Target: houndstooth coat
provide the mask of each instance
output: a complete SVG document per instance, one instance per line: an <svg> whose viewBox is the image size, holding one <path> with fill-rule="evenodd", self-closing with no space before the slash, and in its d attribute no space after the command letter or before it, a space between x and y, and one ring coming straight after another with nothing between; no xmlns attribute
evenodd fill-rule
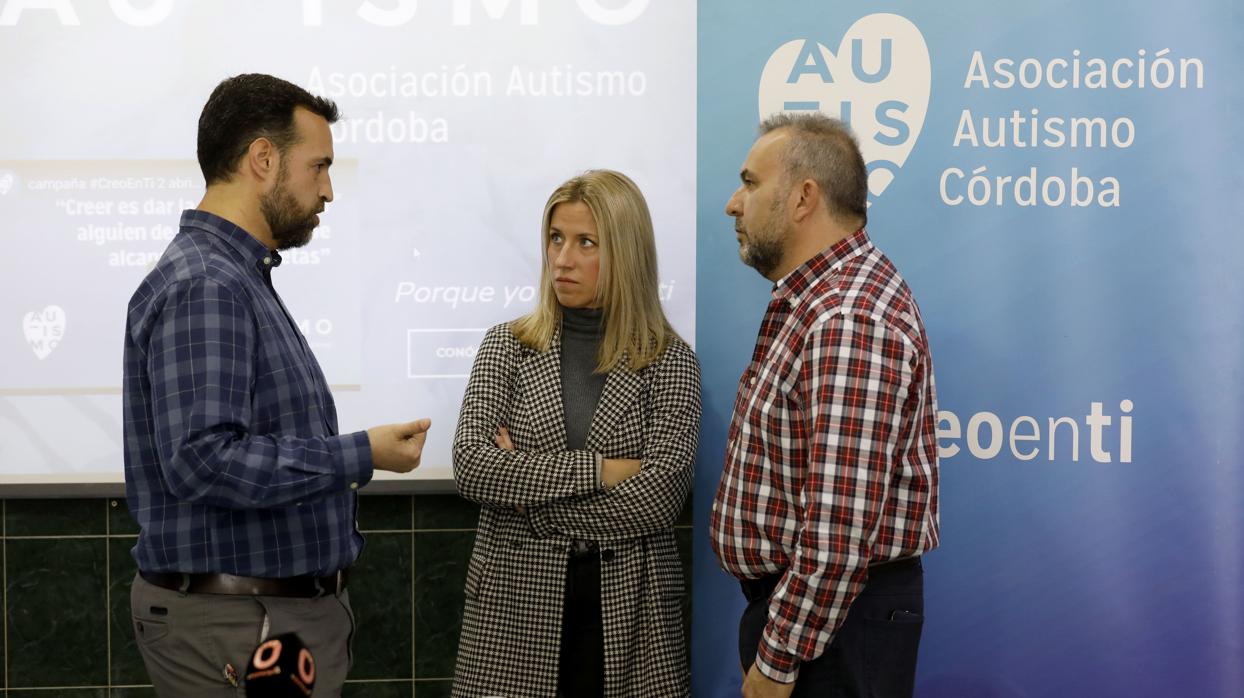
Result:
<svg viewBox="0 0 1244 698"><path fill-rule="evenodd" d="M454 697L504 696L549 698L556 694L563 597L571 539L598 540L602 552L601 575L606 697L683 697L690 691L681 612L684 582L672 528L691 486L701 410L698 362L688 345L674 339L659 360L637 372L620 368L608 374L583 451L567 451L560 380L560 337L547 352L538 352L520 344L505 324L490 329L478 350L462 406L453 448L455 478L460 495L482 505L476 540L467 574L464 615L453 688ZM603 492L596 476L596 453L604 457L642 459L642 472ZM506 425L516 450L508 453L493 441L500 425Z"/></svg>

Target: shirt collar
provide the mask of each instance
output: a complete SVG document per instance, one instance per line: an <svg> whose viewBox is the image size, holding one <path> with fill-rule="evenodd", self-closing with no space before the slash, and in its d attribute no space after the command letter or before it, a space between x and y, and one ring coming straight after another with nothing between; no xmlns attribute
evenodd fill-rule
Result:
<svg viewBox="0 0 1244 698"><path fill-rule="evenodd" d="M183 211L180 223L181 228L195 228L212 234L226 242L245 259L253 260L256 267L261 270L279 266L283 260L277 251L269 249L256 238L237 225L219 216L202 210L192 209Z"/></svg>
<svg viewBox="0 0 1244 698"><path fill-rule="evenodd" d="M868 250L872 245L865 229L861 228L814 256L779 280L773 285L772 296L774 300L786 300L789 306L795 306L816 281L844 261Z"/></svg>

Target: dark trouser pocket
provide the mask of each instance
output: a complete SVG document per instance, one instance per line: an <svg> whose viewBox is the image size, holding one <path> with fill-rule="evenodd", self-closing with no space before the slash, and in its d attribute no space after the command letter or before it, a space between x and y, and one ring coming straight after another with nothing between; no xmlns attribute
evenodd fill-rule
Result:
<svg viewBox="0 0 1244 698"><path fill-rule="evenodd" d="M879 698L905 698L913 695L919 645L923 622L922 615L896 610L889 620L867 619L864 629L864 664L870 694Z"/></svg>

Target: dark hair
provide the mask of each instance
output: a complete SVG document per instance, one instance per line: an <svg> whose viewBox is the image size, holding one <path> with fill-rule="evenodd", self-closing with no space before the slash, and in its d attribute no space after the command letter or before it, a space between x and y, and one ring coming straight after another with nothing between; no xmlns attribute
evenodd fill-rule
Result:
<svg viewBox="0 0 1244 698"><path fill-rule="evenodd" d="M264 74L243 74L226 79L216 86L204 107L198 123L197 157L207 185L231 179L238 163L254 140L261 137L269 138L281 152L298 141L293 119L295 108L301 106L322 117L330 124L339 120L337 105L331 100L313 95L302 88L284 80Z"/></svg>
<svg viewBox="0 0 1244 698"><path fill-rule="evenodd" d="M841 121L817 112L776 113L763 121L759 128L761 136L777 129L787 129L792 137L782 157L790 183L803 178L813 178L827 200L830 214L843 219L857 218L861 226L867 223L868 176L866 166L857 142L849 127Z"/></svg>

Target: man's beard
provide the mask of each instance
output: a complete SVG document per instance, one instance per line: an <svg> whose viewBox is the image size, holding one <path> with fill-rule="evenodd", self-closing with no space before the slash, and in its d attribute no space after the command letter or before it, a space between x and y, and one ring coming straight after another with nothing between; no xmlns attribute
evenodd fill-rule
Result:
<svg viewBox="0 0 1244 698"><path fill-rule="evenodd" d="M283 161L278 172L276 184L271 191L260 199L261 211L271 231L277 250L301 247L311 240L313 231L317 224L316 215L318 211L309 211L302 208L295 197L286 187L288 176L286 165Z"/></svg>
<svg viewBox="0 0 1244 698"><path fill-rule="evenodd" d="M763 223L755 230L748 231L748 241L739 250L740 259L745 264L754 268L765 278L770 278L770 274L780 265L784 254L784 245L789 236L789 226L785 225L780 213L780 205L784 199L776 196L770 207L769 214Z"/></svg>

